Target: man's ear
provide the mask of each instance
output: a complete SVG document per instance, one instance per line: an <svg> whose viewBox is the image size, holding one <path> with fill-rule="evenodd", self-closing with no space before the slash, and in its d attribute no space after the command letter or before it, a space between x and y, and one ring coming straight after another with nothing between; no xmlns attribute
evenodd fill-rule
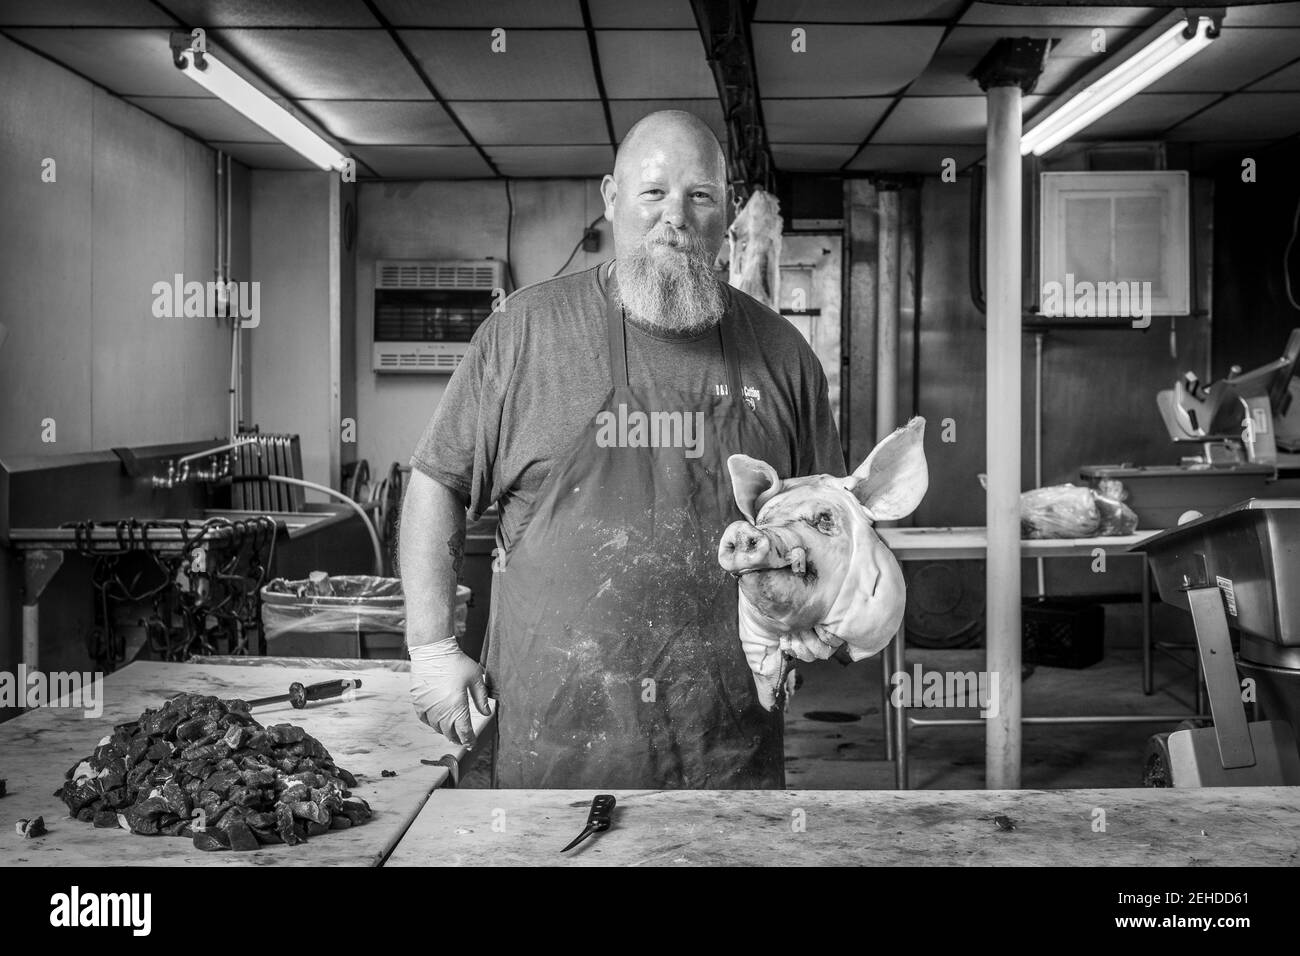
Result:
<svg viewBox="0 0 1300 956"><path fill-rule="evenodd" d="M874 520L895 520L910 514L921 501L928 487L928 468L924 453L923 440L925 420L919 415L881 441L857 470L844 481L844 485L867 510Z"/></svg>
<svg viewBox="0 0 1300 956"><path fill-rule="evenodd" d="M734 497L740 511L753 524L763 505L781 489L781 480L773 468L765 462L743 455L733 455L728 458L728 467L731 478Z"/></svg>
<svg viewBox="0 0 1300 956"><path fill-rule="evenodd" d="M600 191L605 205L604 218L608 221L613 222L613 209L614 203L617 193L617 185L613 176L606 173L601 182Z"/></svg>

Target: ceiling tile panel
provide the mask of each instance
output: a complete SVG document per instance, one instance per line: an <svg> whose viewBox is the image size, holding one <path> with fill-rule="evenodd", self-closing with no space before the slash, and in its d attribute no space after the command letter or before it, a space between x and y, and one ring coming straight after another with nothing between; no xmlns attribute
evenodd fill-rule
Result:
<svg viewBox="0 0 1300 956"><path fill-rule="evenodd" d="M962 24L1031 26L1038 25L1063 26L1123 26L1127 27L1144 26L1160 16L1160 12L1145 6L1109 6L1076 4L1072 5L1051 6L1032 3L1006 4L980 2L973 5L960 20Z"/></svg>
<svg viewBox="0 0 1300 956"><path fill-rule="evenodd" d="M1185 63L1149 87L1150 92L1229 92L1248 85L1300 56L1300 30L1255 28L1231 29L1225 26L1220 37Z"/></svg>
<svg viewBox="0 0 1300 956"><path fill-rule="evenodd" d="M872 138L872 144L981 144L985 142L987 121L986 99L982 96L950 97L908 97L903 98ZM1022 97L1023 110L1033 109L1044 98L1036 95Z"/></svg>
<svg viewBox="0 0 1300 956"><path fill-rule="evenodd" d="M128 97L127 101L177 127L188 131L198 138L209 142L220 141L259 143L273 143L279 141L224 102L214 97Z"/></svg>
<svg viewBox="0 0 1300 956"><path fill-rule="evenodd" d="M692 113L706 122L721 142L726 143L726 130L721 106L716 98L701 99L610 100L610 110L616 138L620 141L637 121L649 113L661 110L682 110Z"/></svg>
<svg viewBox="0 0 1300 956"><path fill-rule="evenodd" d="M979 61L978 56L947 56L940 54L933 59L924 71L908 89L908 95L981 95L977 83L969 75ZM1035 87L1035 94L1051 94L1059 91L1070 84L1080 72L1085 61L1077 58L1049 58Z"/></svg>
<svg viewBox="0 0 1300 956"><path fill-rule="evenodd" d="M1242 93L1228 98L1172 129L1167 138L1174 141L1211 141L1277 139L1300 133L1300 93Z"/></svg>
<svg viewBox="0 0 1300 956"><path fill-rule="evenodd" d="M949 158L955 159L959 170L978 160L984 153L983 147L967 146L912 146L868 145L849 165L848 170L858 172L900 172L936 174L942 170L944 161Z"/></svg>
<svg viewBox="0 0 1300 956"><path fill-rule="evenodd" d="M238 161L251 168L260 169L303 170L319 171L319 168L286 146L275 143L208 142L212 148L225 151Z"/></svg>
<svg viewBox="0 0 1300 956"><path fill-rule="evenodd" d="M590 145L607 144L609 138L601 105L598 100L546 101L491 102L463 101L449 103L450 107L480 145Z"/></svg>
<svg viewBox="0 0 1300 956"><path fill-rule="evenodd" d="M378 27L378 22L360 0L247 0L161 0L163 6L183 22L192 27L215 28L228 27Z"/></svg>
<svg viewBox="0 0 1300 956"><path fill-rule="evenodd" d="M580 177L599 176L612 172L614 156L609 146L499 146L484 148L503 175L514 177Z"/></svg>
<svg viewBox="0 0 1300 956"><path fill-rule="evenodd" d="M466 146L470 145L444 109L435 101L392 101L302 100L301 105L336 137L345 142L355 144L392 144Z"/></svg>
<svg viewBox="0 0 1300 956"><path fill-rule="evenodd" d="M847 144L772 144L771 148L774 162L778 168L784 172L817 171L838 170L854 153L856 146Z"/></svg>
<svg viewBox="0 0 1300 956"><path fill-rule="evenodd" d="M626 0L588 0L593 25L596 29L625 28L645 29L650 28L682 29L695 30L697 26L690 0L657 0L653 3L631 3Z"/></svg>
<svg viewBox="0 0 1300 956"><path fill-rule="evenodd" d="M1300 61L1276 72L1248 88L1249 92L1284 91L1300 91Z"/></svg>
<svg viewBox="0 0 1300 956"><path fill-rule="evenodd" d="M1161 132L1214 101L1217 94L1168 94L1146 93L1134 97L1078 133L1074 138L1082 140L1094 140L1110 138L1154 138Z"/></svg>
<svg viewBox="0 0 1300 956"><path fill-rule="evenodd" d="M758 0L754 16L755 21L774 21L793 24L804 22L869 23L884 23L907 20L948 20L961 11L965 0L858 0Z"/></svg>
<svg viewBox="0 0 1300 956"><path fill-rule="evenodd" d="M1228 7L1224 22L1231 26L1285 26L1300 27L1300 2L1285 2L1281 3L1262 3L1251 5L1237 5Z"/></svg>
<svg viewBox="0 0 1300 956"><path fill-rule="evenodd" d="M793 53L789 28L781 25L755 24L752 28L759 88L762 95L783 98L838 96L879 96L895 93L920 74L933 55L942 35L939 27L811 26L807 29L806 52Z"/></svg>
<svg viewBox="0 0 1300 956"><path fill-rule="evenodd" d="M430 28L479 27L489 30L499 27L507 30L507 42L511 28L581 28L583 24L579 0L446 0L377 0L376 5L393 27L425 27Z"/></svg>
<svg viewBox="0 0 1300 956"><path fill-rule="evenodd" d="M264 73L291 97L314 99L388 99L401 100L430 99L429 93L385 31L323 29L319 30L233 29L220 31L219 40L248 64Z"/></svg>
<svg viewBox="0 0 1300 956"><path fill-rule="evenodd" d="M39 0L0 0L0 27L23 26L46 26L75 27L98 26L125 27L171 27L175 20L146 0Z"/></svg>
<svg viewBox="0 0 1300 956"><path fill-rule="evenodd" d="M619 99L704 98L716 95L716 85L707 61L703 42L698 32L693 29L684 31L636 30L605 30L597 32L598 49L606 91L609 97Z"/></svg>
<svg viewBox="0 0 1300 956"><path fill-rule="evenodd" d="M95 29L62 30L35 28L6 31L12 38L41 52L121 96L194 96L199 87L172 64L167 30Z"/></svg>
<svg viewBox="0 0 1300 956"><path fill-rule="evenodd" d="M368 146L355 149L354 155L382 177L408 179L437 179L488 178L492 176L491 170L474 147L402 146Z"/></svg>
<svg viewBox="0 0 1300 956"><path fill-rule="evenodd" d="M1100 56L1092 51L1092 32L1091 28L1042 26L1027 26L1022 28L1017 27L1012 35L1054 40L1048 59L1077 58L1091 59ZM1009 35L1005 27L963 26L956 27L942 44L941 55L971 58L971 68L993 47L998 40ZM1127 39L1142 31L1126 30L1107 31L1106 48L1113 52L1119 50Z"/></svg>
<svg viewBox="0 0 1300 956"><path fill-rule="evenodd" d="M558 30L546 31L514 29L507 32L505 52L493 53L489 34L467 31L403 30L400 35L424 68L441 95L448 100L482 100L589 99L598 98L586 34L581 31Z"/></svg>
<svg viewBox="0 0 1300 956"><path fill-rule="evenodd" d="M833 100L821 99L782 99L764 98L762 108L769 141L773 143L845 143L860 144L893 101L890 97Z"/></svg>

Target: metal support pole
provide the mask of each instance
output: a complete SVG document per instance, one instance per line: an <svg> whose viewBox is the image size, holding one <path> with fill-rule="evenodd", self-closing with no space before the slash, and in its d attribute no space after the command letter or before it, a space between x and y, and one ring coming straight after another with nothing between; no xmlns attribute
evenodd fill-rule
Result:
<svg viewBox="0 0 1300 956"><path fill-rule="evenodd" d="M1000 675L998 715L987 720L986 749L986 787L991 790L1020 788L1021 750L1021 646L1022 642L1019 498L1021 491L1021 212L1022 172L1019 146L1021 135L1021 88L1017 85L989 85L988 90L986 227L987 269L986 404L987 437L986 442L988 552L986 570L987 610L987 672Z"/></svg>
<svg viewBox="0 0 1300 956"><path fill-rule="evenodd" d="M877 255L878 272L877 283L876 393L876 418L875 439L878 443L899 425L897 407L899 368L900 285L901 279L899 215L900 191L892 188L879 188L877 193L879 225Z"/></svg>
<svg viewBox="0 0 1300 956"><path fill-rule="evenodd" d="M1034 411L1034 488L1041 488L1043 484L1043 472L1042 468L1043 454L1043 353L1044 333L1040 330L1035 333L1035 388ZM1036 559L1037 593L1039 598L1045 597L1045 559L1040 556Z"/></svg>

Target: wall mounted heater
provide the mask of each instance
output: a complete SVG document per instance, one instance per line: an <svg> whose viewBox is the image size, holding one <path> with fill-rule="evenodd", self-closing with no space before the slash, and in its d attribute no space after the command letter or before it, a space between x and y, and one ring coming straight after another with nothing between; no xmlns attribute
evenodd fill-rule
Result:
<svg viewBox="0 0 1300 956"><path fill-rule="evenodd" d="M496 259L443 261L379 260L375 263L372 369L382 373L452 373L466 354L472 336L507 291L504 264Z"/></svg>

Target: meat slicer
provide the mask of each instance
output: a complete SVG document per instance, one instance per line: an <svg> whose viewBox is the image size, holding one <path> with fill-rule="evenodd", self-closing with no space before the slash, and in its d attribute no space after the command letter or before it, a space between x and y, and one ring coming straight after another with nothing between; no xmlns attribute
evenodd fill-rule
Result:
<svg viewBox="0 0 1300 956"><path fill-rule="evenodd" d="M1156 402L1166 428L1175 443L1195 443L1203 446L1202 456L1194 462L1206 465L1250 463L1277 466L1279 452L1300 452L1300 383L1293 376L1300 356L1300 327L1291 331L1282 357L1245 373L1235 365L1226 377L1209 385L1202 384L1194 373L1189 372L1170 389L1159 391Z"/></svg>

